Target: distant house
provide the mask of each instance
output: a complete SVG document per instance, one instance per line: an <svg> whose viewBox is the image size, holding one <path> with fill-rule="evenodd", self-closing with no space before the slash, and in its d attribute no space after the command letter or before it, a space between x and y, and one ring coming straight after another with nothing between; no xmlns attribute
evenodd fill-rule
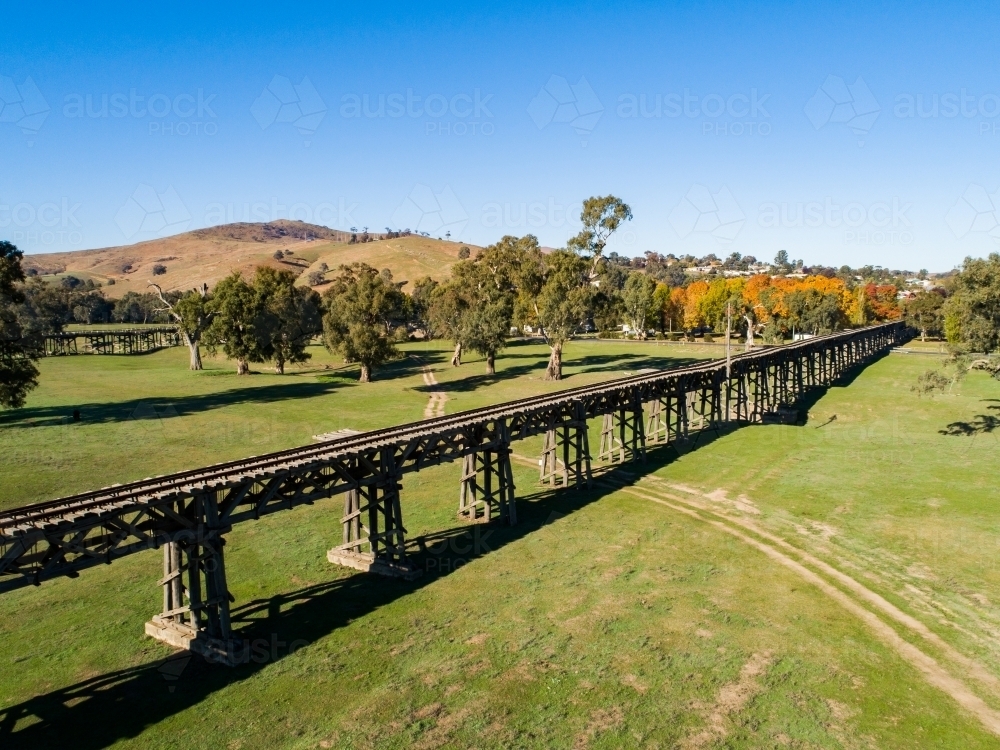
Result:
<svg viewBox="0 0 1000 750"><path fill-rule="evenodd" d="M721 263L715 263L707 265L688 267L684 269L685 273L694 275L697 274L707 274L712 272L721 266Z"/></svg>

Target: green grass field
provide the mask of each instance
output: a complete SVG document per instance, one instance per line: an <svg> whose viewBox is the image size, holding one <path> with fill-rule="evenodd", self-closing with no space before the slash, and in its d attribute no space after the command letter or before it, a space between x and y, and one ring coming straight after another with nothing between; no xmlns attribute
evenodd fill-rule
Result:
<svg viewBox="0 0 1000 750"><path fill-rule="evenodd" d="M239 525L229 536L227 567L239 632L255 643L255 662L232 669L206 665L142 636L143 624L160 605L160 554L151 552L1 597L0 624L0 747L366 748L371 747L915 747L988 748L1000 744L1000 575L996 564L1000 535L995 475L1000 384L975 371L949 394L919 399L908 388L936 357L892 354L812 401L804 426L755 426L701 438L693 450L653 449L647 463L604 471L593 490L545 490L537 484L538 439L515 443L520 525L510 529L466 529L456 522L459 466L447 465L406 477L402 505L409 536L438 535L427 553L415 555L426 575L408 584L329 566L324 553L340 536L337 500ZM454 370L438 345L406 345L407 355L365 386L319 348L309 365L285 377L263 374L238 379L225 361L209 361L205 373L189 373L183 349L133 357L80 356L42 361L42 384L22 411L0 414L0 497L7 508L99 486L309 442L311 435L345 427L364 429L422 419L430 395L421 368L430 368L447 398L446 413L714 355L711 348L577 341L568 346L565 382L543 382L544 346L516 344L499 360L496 379L475 359Z"/></svg>

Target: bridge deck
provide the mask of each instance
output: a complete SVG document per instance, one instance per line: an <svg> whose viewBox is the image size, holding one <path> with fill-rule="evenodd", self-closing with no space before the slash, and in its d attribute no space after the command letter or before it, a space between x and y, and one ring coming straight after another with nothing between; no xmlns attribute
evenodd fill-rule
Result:
<svg viewBox="0 0 1000 750"><path fill-rule="evenodd" d="M77 520L88 514L118 511L129 505L144 505L243 483L249 480L259 481L280 472L328 463L333 460L369 453L385 446L404 448L414 440L466 428L480 427L501 418L513 418L531 412L639 386L661 384L684 375L708 375L725 374L725 360L712 360L707 363L638 375L449 415L362 433L334 440L104 488L59 499L25 506L0 513L0 538ZM785 357L795 352L809 352L822 348L828 341L843 339L853 332L847 331L798 342L782 347L744 353L731 357L733 373L738 374L749 362ZM527 434L511 433L512 440L538 433L533 429ZM419 465L401 465L400 471L417 470Z"/></svg>
<svg viewBox="0 0 1000 750"><path fill-rule="evenodd" d="M232 665L246 656L234 652L224 556L225 536L235 523L340 494L344 495L343 540L326 553L330 562L373 572L411 577L419 574L407 554L399 476L445 462L463 459L458 515L469 522L517 522L510 444L514 440L545 434L540 479L564 486L590 484L589 419L603 416L599 457L608 461L644 460L647 443L683 442L693 433L722 424L760 422L772 415L785 419L790 406L811 388L824 386L899 342L905 334L899 322L816 338L687 367L643 374L331 440L312 445L120 485L0 513L0 593L59 576L77 577L81 570L151 548L163 549L163 610L146 624L146 633L175 647L193 650Z"/></svg>

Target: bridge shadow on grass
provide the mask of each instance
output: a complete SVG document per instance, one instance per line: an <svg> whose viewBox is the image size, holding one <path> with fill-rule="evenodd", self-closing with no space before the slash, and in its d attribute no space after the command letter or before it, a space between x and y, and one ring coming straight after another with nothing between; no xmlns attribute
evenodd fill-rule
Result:
<svg viewBox="0 0 1000 750"><path fill-rule="evenodd" d="M845 372L837 382L829 386L817 387L805 393L795 404L793 408L799 413L795 425L804 426L809 423L809 414L813 407L832 389L846 388L852 384L866 368L878 362L884 357L888 356L888 351L877 356L864 366L856 366ZM826 422L815 426L821 428L837 420L837 414L828 417Z"/></svg>
<svg viewBox="0 0 1000 750"><path fill-rule="evenodd" d="M134 737L165 719L196 706L213 694L249 679L300 649L325 648L317 643L332 632L469 565L546 526L557 522L616 490L600 481L589 489L542 489L518 498L518 524L512 528L496 525L462 525L407 541L413 563L425 573L412 582L361 573L235 606L232 612L236 639L250 644L248 661L233 668L210 663L200 656L180 651L169 658L96 676L9 706L0 706L0 745L4 750L72 747L76 750L94 750ZM615 466L603 475L619 484L630 484L637 474L669 463L673 450L653 450L645 465ZM29 724L14 731L17 724Z"/></svg>
<svg viewBox="0 0 1000 750"><path fill-rule="evenodd" d="M235 667L220 666L183 651L164 659L104 674L4 707L0 706L0 747L35 749L52 747L97 750L121 740L139 736L145 729L193 707L220 690L239 684L302 648L324 648L317 643L332 632L426 586L550 524L554 524L683 456L738 430L742 425L735 424L698 432L683 444L650 446L644 463L617 464L599 470L592 488L543 489L536 485L534 493L518 497L518 524L512 528L496 525L463 525L408 540L411 559L424 575L412 582L360 573L236 606L232 611L236 638L250 645L248 661ZM806 410L829 390L818 388L796 406ZM16 724L28 724L15 732Z"/></svg>
<svg viewBox="0 0 1000 750"><path fill-rule="evenodd" d="M156 396L119 402L102 402L32 407L0 411L0 427L28 427L72 424L73 410L80 410L80 425L173 418L241 404L266 404L333 394L339 389L358 385L356 368L333 370L310 370L305 373L291 373L286 382L240 386L217 392L173 398ZM374 371L372 380L379 381L410 377L419 373L421 366L447 360L447 356L438 352L420 353L420 362L407 356L390 362ZM238 377L233 373L211 370L204 373L213 375ZM241 378L240 382L255 382L251 375L246 381ZM314 376L315 380L302 377L297 375Z"/></svg>
<svg viewBox="0 0 1000 750"><path fill-rule="evenodd" d="M119 422L132 420L165 419L245 404L265 404L332 394L339 389L353 385L344 379L318 381L305 381L233 388L225 391L177 398L154 397L118 402L72 404L57 406L30 407L0 412L0 427L22 427L47 426L71 423L74 410L80 410L80 425Z"/></svg>

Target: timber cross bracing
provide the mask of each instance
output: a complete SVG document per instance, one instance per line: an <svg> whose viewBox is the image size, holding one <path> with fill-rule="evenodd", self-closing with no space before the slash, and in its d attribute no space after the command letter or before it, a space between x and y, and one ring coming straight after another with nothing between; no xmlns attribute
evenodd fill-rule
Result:
<svg viewBox="0 0 1000 750"><path fill-rule="evenodd" d="M169 643L219 656L229 637L229 600L223 560L224 536L235 523L344 493L344 541L327 553L330 561L397 576L415 574L406 558L400 477L443 462L462 461L459 513L467 520L517 522L509 443L535 435L545 435L540 478L578 486L591 482L587 420L603 417L601 454L609 461L644 460L647 445L682 442L695 433L727 423L751 423L779 419L808 389L832 384L847 371L905 340L905 325L895 322L825 336L732 357L730 368L721 360L622 379L341 438L318 444L121 485L0 513L0 592L63 575L75 578L80 570L149 548L164 548L164 611L147 624L147 632Z"/></svg>

